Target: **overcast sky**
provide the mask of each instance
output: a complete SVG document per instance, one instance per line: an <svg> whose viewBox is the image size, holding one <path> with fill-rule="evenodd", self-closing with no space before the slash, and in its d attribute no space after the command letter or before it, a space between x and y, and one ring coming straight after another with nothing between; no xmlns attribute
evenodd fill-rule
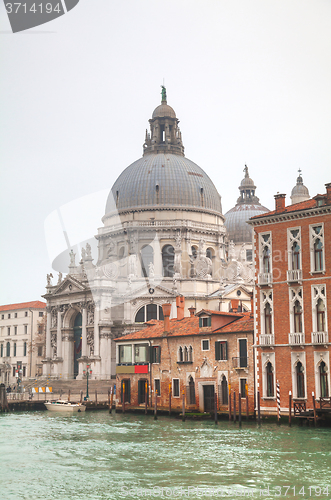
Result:
<svg viewBox="0 0 331 500"><path fill-rule="evenodd" d="M157 0L80 0L79 4L66 15L40 27L12 35L4 6L0 4L1 78L1 291L0 304L37 300L45 292L46 274L52 271L51 260L63 249L63 242L56 244L59 229L54 220L54 213L61 213L71 244L92 236L102 224L106 194L120 173L141 155L145 132L153 110L160 102L160 85L165 81L169 104L174 108L179 119L186 156L206 171L221 194L224 214L235 205L245 162L257 187L257 195L264 206L274 209L274 193L287 193L287 203L300 167L311 196L325 191L324 185L331 180L331 2L327 0L179 0L162 2Z"/></svg>

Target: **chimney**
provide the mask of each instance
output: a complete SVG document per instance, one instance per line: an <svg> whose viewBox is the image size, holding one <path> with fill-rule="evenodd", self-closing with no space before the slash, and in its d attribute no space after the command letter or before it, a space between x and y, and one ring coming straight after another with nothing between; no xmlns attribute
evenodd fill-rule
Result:
<svg viewBox="0 0 331 500"><path fill-rule="evenodd" d="M275 207L276 213L279 213L284 211L285 209L285 200L286 194L278 194L274 196L276 205Z"/></svg>
<svg viewBox="0 0 331 500"><path fill-rule="evenodd" d="M182 296L178 296L176 297L177 315L177 320L180 320L184 318L184 314L185 298Z"/></svg>
<svg viewBox="0 0 331 500"><path fill-rule="evenodd" d="M329 184L325 184L327 191L326 202L327 204L331 204L331 183L327 183Z"/></svg>
<svg viewBox="0 0 331 500"><path fill-rule="evenodd" d="M164 333L166 333L170 331L170 321L171 305L170 303L166 303L162 305L164 320Z"/></svg>
<svg viewBox="0 0 331 500"><path fill-rule="evenodd" d="M193 317L195 314L196 308L192 306L193 307L191 307L188 309L190 313L190 317Z"/></svg>

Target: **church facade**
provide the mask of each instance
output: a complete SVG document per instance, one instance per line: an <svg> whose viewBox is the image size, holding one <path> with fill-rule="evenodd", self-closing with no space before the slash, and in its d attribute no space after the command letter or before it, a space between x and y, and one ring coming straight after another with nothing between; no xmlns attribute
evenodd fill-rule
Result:
<svg viewBox="0 0 331 500"><path fill-rule="evenodd" d="M184 315L189 316L188 308L220 310L250 310L250 294L254 274L252 262L248 262L244 253L236 257L232 243L228 241L219 193L208 175L197 165L185 157L179 122L173 109L167 104L166 91L163 87L161 104L154 110L143 146L143 156L125 169L115 182L108 197L103 223L96 236L98 244L98 258L93 260L90 244L81 249L80 261L76 264L76 256L71 249L69 269L65 279L60 272L56 285L52 283L52 275L48 276L45 298L47 302L46 356L44 360L44 375L65 378L82 378L88 365L92 371L92 378L108 379L115 373L116 358L113 339L140 329L149 320L163 320L162 303L173 303L172 317L176 316L175 298L179 295L185 297L186 310Z"/></svg>

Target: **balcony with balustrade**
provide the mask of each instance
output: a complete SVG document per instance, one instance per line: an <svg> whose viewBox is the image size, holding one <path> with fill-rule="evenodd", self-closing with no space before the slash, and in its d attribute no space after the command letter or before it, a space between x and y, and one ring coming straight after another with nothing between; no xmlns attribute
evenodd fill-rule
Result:
<svg viewBox="0 0 331 500"><path fill-rule="evenodd" d="M324 332L324 331L322 332L312 332L311 335L311 343L316 345L327 344L329 341L328 332Z"/></svg>
<svg viewBox="0 0 331 500"><path fill-rule="evenodd" d="M272 285L272 273L259 273L258 276L258 283L260 286L267 285Z"/></svg>
<svg viewBox="0 0 331 500"><path fill-rule="evenodd" d="M302 269L294 269L292 270L288 270L287 273L287 281L290 283L301 283L302 279Z"/></svg>
<svg viewBox="0 0 331 500"><path fill-rule="evenodd" d="M260 334L259 337L259 345L263 347L264 346L274 346L275 344L275 339L274 334Z"/></svg>
<svg viewBox="0 0 331 500"><path fill-rule="evenodd" d="M294 345L298 345L299 346L304 344L305 342L305 334L303 333L290 333L289 336L289 345L296 346Z"/></svg>

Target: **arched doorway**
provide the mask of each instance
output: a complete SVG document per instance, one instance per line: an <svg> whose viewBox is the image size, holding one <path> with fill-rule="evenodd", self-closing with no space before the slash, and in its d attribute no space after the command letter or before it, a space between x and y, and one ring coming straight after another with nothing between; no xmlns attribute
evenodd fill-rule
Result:
<svg viewBox="0 0 331 500"><path fill-rule="evenodd" d="M81 313L78 313L75 319L74 324L74 376L75 380L79 372L78 360L81 356L82 340L82 317Z"/></svg>

